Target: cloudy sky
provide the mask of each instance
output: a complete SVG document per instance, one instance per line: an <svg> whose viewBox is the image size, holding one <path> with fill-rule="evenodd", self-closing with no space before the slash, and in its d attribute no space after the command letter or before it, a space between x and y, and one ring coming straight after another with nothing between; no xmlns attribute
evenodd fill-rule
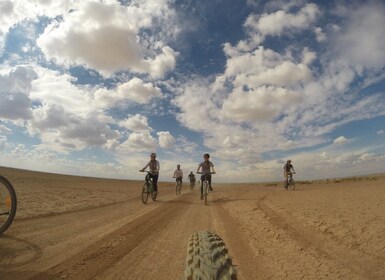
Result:
<svg viewBox="0 0 385 280"><path fill-rule="evenodd" d="M80 1L58 0L0 0L0 165L4 166L77 175L116 178L141 179L144 174L137 172L149 161L149 153L156 152L161 165L160 181L170 181L176 164L181 164L185 173L195 170L205 151L210 153L217 172L215 180L222 182L244 182L282 180L282 165L291 158L299 179L327 178L385 172L385 158L385 7L384 1L348 1L170 0L94 0Z"/></svg>

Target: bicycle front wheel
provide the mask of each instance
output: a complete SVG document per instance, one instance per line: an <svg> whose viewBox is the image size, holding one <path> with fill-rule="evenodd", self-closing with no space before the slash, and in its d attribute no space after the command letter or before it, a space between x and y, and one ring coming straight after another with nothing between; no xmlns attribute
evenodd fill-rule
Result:
<svg viewBox="0 0 385 280"><path fill-rule="evenodd" d="M206 181L204 184L204 204L207 205L208 188L208 184Z"/></svg>
<svg viewBox="0 0 385 280"><path fill-rule="evenodd" d="M142 201L145 205L147 203L148 197L149 196L148 191L148 183L144 183L143 187L142 188L141 195Z"/></svg>
<svg viewBox="0 0 385 280"><path fill-rule="evenodd" d="M17 204L16 194L12 185L4 176L0 176L0 234L7 230L12 223L14 219L16 214Z"/></svg>
<svg viewBox="0 0 385 280"><path fill-rule="evenodd" d="M183 279L229 279L233 280L237 279L237 273L228 252L224 242L220 236L210 231L199 231L193 233L189 238L187 249L187 253L185 265L185 269Z"/></svg>

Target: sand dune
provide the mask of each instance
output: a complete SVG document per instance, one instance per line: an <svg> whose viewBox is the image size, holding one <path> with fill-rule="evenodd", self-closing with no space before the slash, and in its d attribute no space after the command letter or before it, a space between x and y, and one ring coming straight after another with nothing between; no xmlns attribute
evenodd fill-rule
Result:
<svg viewBox="0 0 385 280"><path fill-rule="evenodd" d="M238 279L385 279L385 175L380 175L298 183L295 191L285 191L280 184L214 184L214 192L209 194L209 206L204 206L199 197L198 188L191 191L185 186L181 195L176 197L172 183L160 183L160 200L143 205L139 196L142 182L138 181L100 179L52 174L6 168L0 168L0 173L13 183L18 197L18 211L14 223L0 238L0 279L182 279L188 236L196 230L212 230L223 238L238 270Z"/></svg>

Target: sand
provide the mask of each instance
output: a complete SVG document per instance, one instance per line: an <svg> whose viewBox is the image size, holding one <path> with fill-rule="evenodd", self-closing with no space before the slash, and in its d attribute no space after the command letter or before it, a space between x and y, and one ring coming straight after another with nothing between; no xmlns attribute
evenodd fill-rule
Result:
<svg viewBox="0 0 385 280"><path fill-rule="evenodd" d="M0 174L8 178L16 189L18 200L17 215L13 224L0 238L0 279L182 279L188 238L196 230L212 230L223 238L237 268L239 279L385 279L385 175L375 175L318 181L297 182L295 191L287 191L278 183L232 184L214 184L214 191L209 196L209 203L206 207L199 198L199 189L190 190L185 183L182 194L176 197L173 183L159 182L160 195L157 202L149 201L145 206L140 199L141 181L115 180L60 175L5 168L0 168Z"/></svg>

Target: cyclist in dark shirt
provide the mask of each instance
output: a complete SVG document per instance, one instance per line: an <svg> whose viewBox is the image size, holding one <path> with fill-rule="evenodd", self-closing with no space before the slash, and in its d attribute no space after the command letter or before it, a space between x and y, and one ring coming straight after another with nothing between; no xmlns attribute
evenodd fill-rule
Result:
<svg viewBox="0 0 385 280"><path fill-rule="evenodd" d="M292 164L291 165L291 161L289 158L283 168L284 172L285 181L284 182L285 189L288 184L289 177L291 178L293 174L297 174L296 173Z"/></svg>

